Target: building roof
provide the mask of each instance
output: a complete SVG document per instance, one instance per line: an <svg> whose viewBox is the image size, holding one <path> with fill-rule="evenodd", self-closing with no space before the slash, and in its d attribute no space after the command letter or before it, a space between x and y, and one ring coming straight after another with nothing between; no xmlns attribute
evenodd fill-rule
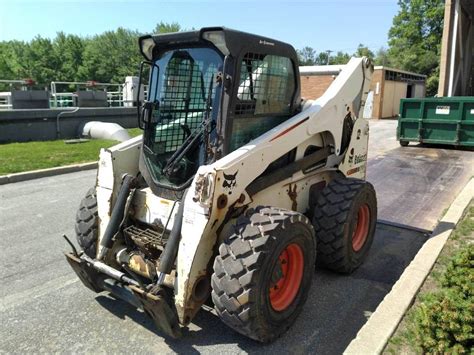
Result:
<svg viewBox="0 0 474 355"><path fill-rule="evenodd" d="M389 67L383 66L376 66L375 65L374 70L388 70L396 72L401 73L412 75L420 76L426 78L426 75L421 74L413 72L405 71L406 70L397 69Z"/></svg>
<svg viewBox="0 0 474 355"><path fill-rule="evenodd" d="M315 66L300 66L299 69L301 75L337 75L341 72L345 65L317 65Z"/></svg>

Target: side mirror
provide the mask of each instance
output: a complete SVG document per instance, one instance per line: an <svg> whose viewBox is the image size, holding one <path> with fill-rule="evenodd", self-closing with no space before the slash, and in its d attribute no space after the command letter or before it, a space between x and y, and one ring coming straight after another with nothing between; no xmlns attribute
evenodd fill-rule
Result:
<svg viewBox="0 0 474 355"><path fill-rule="evenodd" d="M155 85L157 88L158 83L159 71L159 67L154 63L150 61L142 61L140 65L137 95L135 104L137 108L138 127L142 130L146 128L151 121L153 108L158 104L150 100L151 96L150 92L151 88L151 84L154 79ZM151 68L149 78L149 84L148 88L147 97L142 103L140 100L140 91L142 90L142 86L145 64Z"/></svg>

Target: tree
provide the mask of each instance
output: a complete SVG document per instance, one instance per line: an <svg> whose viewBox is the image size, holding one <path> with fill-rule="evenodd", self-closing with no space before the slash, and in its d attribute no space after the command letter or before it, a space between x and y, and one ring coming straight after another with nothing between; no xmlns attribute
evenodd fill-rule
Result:
<svg viewBox="0 0 474 355"><path fill-rule="evenodd" d="M394 66L398 68L423 74L428 76L427 85L427 95L434 95L437 90L439 63L444 14L444 0L399 0L398 4L400 8L398 14L394 17L392 26L389 32L389 57Z"/></svg>
<svg viewBox="0 0 474 355"><path fill-rule="evenodd" d="M56 79L62 81L75 81L79 80L78 72L83 60L83 54L87 40L75 35L67 35L62 32L58 32L53 44L55 55L58 61L59 68Z"/></svg>
<svg viewBox="0 0 474 355"><path fill-rule="evenodd" d="M297 51L299 63L300 66L314 65L316 62L316 51L312 48L307 46L302 49Z"/></svg>
<svg viewBox="0 0 474 355"><path fill-rule="evenodd" d="M392 65L391 62L387 49L383 47L381 47L377 52L374 59L374 63L375 65L390 66Z"/></svg>
<svg viewBox="0 0 474 355"><path fill-rule="evenodd" d="M359 44L355 53L354 54L355 57L368 57L368 58L373 60L374 58L374 54L368 47L363 45L364 44Z"/></svg>
<svg viewBox="0 0 474 355"><path fill-rule="evenodd" d="M339 64L339 65L343 64L345 65L350 60L351 56L347 53L340 51L338 51L335 56L331 56L330 59L330 64Z"/></svg>
<svg viewBox="0 0 474 355"><path fill-rule="evenodd" d="M84 50L82 63L79 69L78 77L82 80L93 80L101 82L111 82L122 83L127 75L137 75L138 64L142 58L139 52L137 39L140 34L136 31L125 29L120 27L115 31L107 31L102 34L94 36L86 45Z"/></svg>
<svg viewBox="0 0 474 355"><path fill-rule="evenodd" d="M155 26L154 33L166 33L177 32L182 31L182 30L181 26L177 23L176 22L170 23L166 23L161 21Z"/></svg>

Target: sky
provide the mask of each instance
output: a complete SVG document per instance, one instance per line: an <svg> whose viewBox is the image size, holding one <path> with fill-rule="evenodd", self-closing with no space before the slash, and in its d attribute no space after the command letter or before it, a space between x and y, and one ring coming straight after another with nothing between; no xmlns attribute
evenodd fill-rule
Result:
<svg viewBox="0 0 474 355"><path fill-rule="evenodd" d="M53 39L58 31L85 36L92 35L123 27L146 33L150 33L158 22L177 22L184 28L198 28L212 26L223 26L280 40L291 44L298 49L309 46L319 52L328 50L354 53L360 42L374 51L383 46L387 48L387 33L398 10L397 0L297 0L293 1L265 0L241 1L230 0L212 1L177 1L85 0L0 0L0 41L13 39L27 41L39 35Z"/></svg>

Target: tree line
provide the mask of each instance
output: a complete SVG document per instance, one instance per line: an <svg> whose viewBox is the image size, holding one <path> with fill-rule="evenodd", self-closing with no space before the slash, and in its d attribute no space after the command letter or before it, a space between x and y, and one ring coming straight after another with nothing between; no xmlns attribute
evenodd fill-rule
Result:
<svg viewBox="0 0 474 355"><path fill-rule="evenodd" d="M85 37L59 32L53 40L39 36L28 42L14 40L0 42L0 79L14 79L31 78L42 85L53 81L83 81L92 80L100 82L122 83L127 75L136 74L139 63L142 59L138 49L137 38L143 33L119 27L116 31L109 31L90 37ZM394 18L389 33L388 48L381 48L375 52L361 43L354 53L323 51L319 52L308 46L297 51L301 65L345 64L353 56L367 56L374 60L375 65L383 65L427 75L427 95L436 94L438 83L440 50L443 24L444 0L398 0L399 12ZM151 32L156 33L176 32L183 29L178 23L169 23L159 22ZM6 90L5 84L0 90Z"/></svg>
<svg viewBox="0 0 474 355"><path fill-rule="evenodd" d="M60 32L52 39L37 36L29 42L14 40L0 42L0 79L11 80L30 78L40 85L46 85L52 81L77 81L82 82L91 80L107 83L123 83L125 76L136 75L138 70L138 65L142 59L138 49L138 37L143 33L119 27L116 31L109 31L90 37L86 37ZM181 26L176 23L170 23L159 22L151 32L156 33L176 32L181 30ZM7 85L5 83L0 89L7 90Z"/></svg>

